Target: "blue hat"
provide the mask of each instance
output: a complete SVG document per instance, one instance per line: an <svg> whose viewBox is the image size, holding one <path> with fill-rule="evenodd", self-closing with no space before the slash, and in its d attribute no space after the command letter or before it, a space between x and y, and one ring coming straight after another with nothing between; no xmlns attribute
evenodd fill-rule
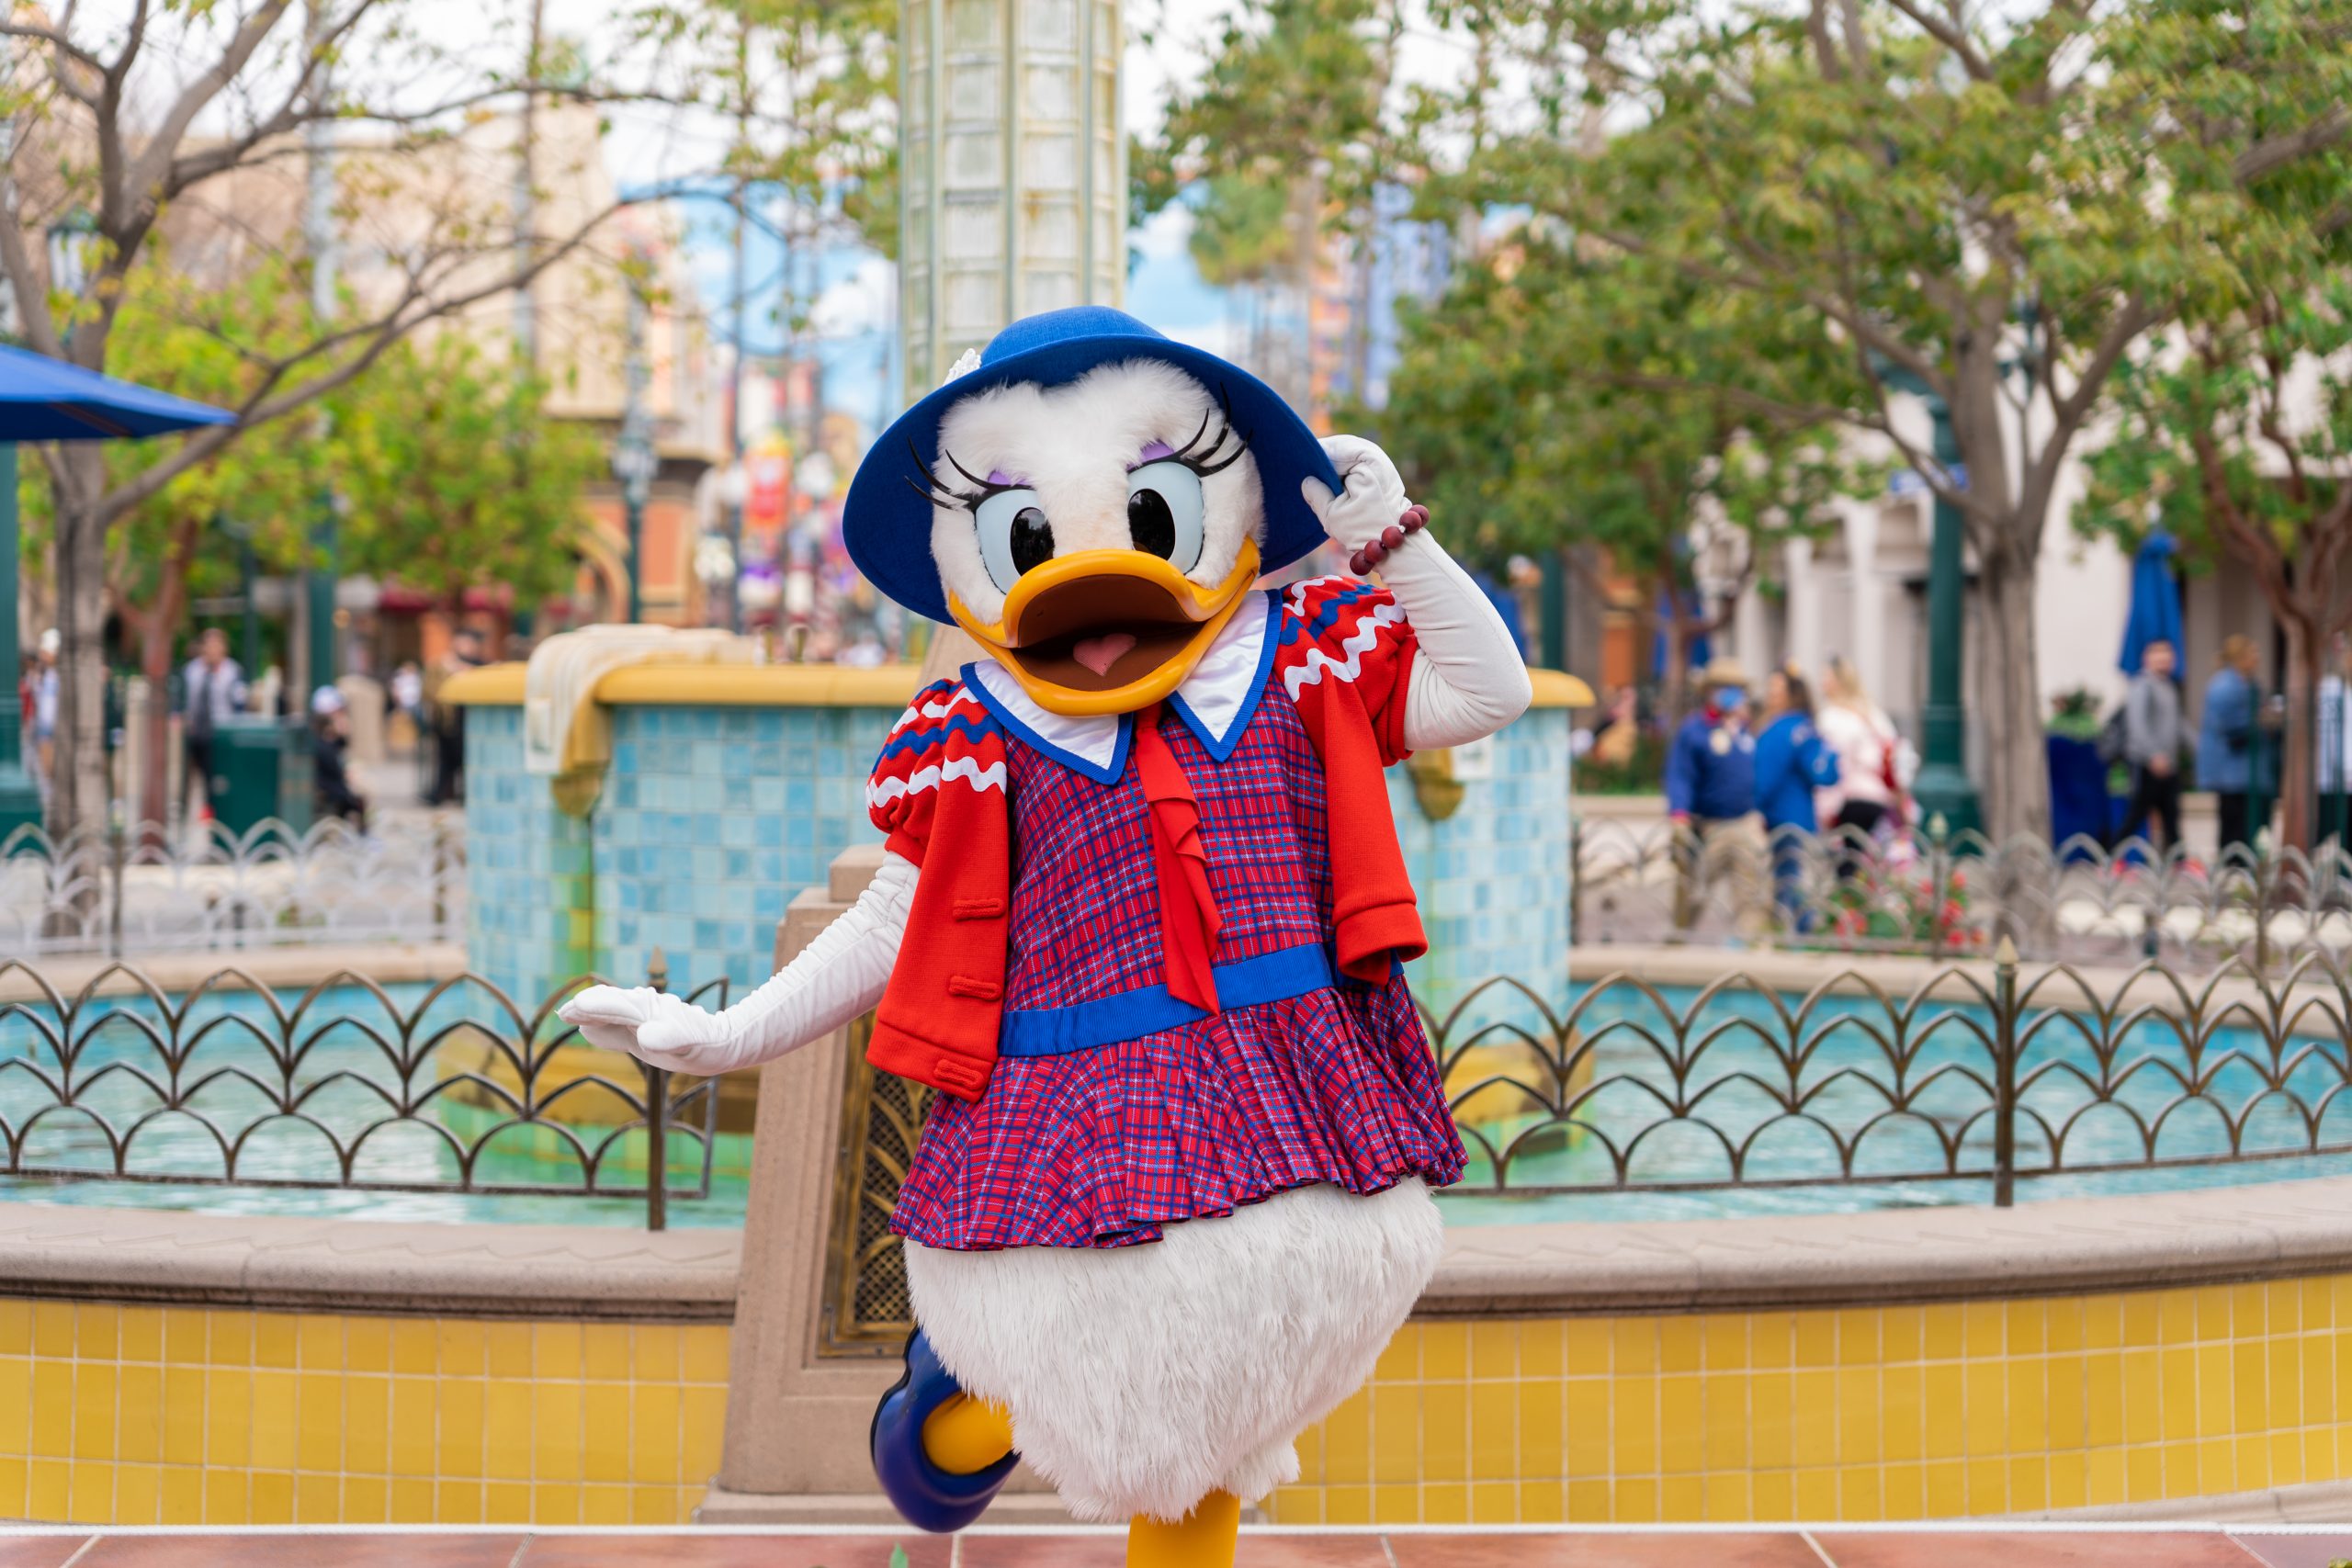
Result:
<svg viewBox="0 0 2352 1568"><path fill-rule="evenodd" d="M1100 365L1147 358L1177 366L1228 401L1235 434L1245 439L1263 485L1266 524L1261 560L1268 571L1290 564L1325 541L1322 527L1300 494L1301 481L1312 476L1337 491L1341 482L1311 430L1272 389L1244 370L1207 352L1173 342L1130 315L1103 307L1081 306L1030 316L1001 330L982 351L978 367L955 378L909 408L870 448L853 480L844 508L844 539L858 570L887 595L909 609L943 623L951 619L932 547L933 506L917 490L931 478L922 467L936 461L938 427L948 407L977 390L1017 383L1064 385Z"/></svg>

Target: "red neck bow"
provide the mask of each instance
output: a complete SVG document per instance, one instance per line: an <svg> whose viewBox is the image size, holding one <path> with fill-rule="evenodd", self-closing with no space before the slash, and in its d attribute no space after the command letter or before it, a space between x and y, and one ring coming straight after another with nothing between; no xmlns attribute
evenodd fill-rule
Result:
<svg viewBox="0 0 2352 1568"><path fill-rule="evenodd" d="M1212 956L1223 920L1209 884L1206 852L1201 840L1198 803L1183 770L1159 728L1163 705L1156 702L1136 715L1134 745L1136 772L1148 805L1167 987L1173 997L1213 1014L1220 1010L1212 969Z"/></svg>

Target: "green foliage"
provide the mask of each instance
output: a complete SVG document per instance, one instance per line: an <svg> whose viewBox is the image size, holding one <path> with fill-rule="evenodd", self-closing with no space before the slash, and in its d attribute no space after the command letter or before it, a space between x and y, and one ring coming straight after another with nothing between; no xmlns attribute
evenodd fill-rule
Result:
<svg viewBox="0 0 2352 1568"><path fill-rule="evenodd" d="M1820 532L1838 493L1875 484L1877 470L1850 462L1824 420L1788 412L1854 396L1849 364L1827 339L1634 256L1590 252L1532 225L1493 265L1465 268L1434 308L1408 313L1403 354L1385 412L1348 411L1348 421L1370 423L1453 536L1484 558L1583 543L1605 547L1621 567L1659 584L1679 579L1685 544L1703 509L1748 535L1761 555L1784 538Z"/></svg>
<svg viewBox="0 0 2352 1568"><path fill-rule="evenodd" d="M1962 8L1914 0L1769 0L1731 7L1704 0L1457 0L1442 13L1475 41L1476 70L1437 121L1468 141L1450 200L1522 211L1690 285L1707 312L1728 302L1761 353L1792 339L1845 357L1861 392L1796 400L1791 389L1750 384L1756 358L1710 352L1668 372L1738 397L1746 420L1771 412L1797 430L1826 415L1891 447L1966 519L1989 634L1973 640L1984 700L1987 808L1996 832L2038 829L2045 808L2030 616L2042 536L2078 446L2113 400L2109 379L2148 329L2278 271L2301 244L2280 197L2341 203L2352 73L2352 0L2143 0L2132 5L2041 4ZM1617 449L1626 426L1526 414L1522 392L1488 426L1517 468L1547 440ZM1928 448L1910 395L1925 389L1948 408L1966 484ZM1672 492L1650 479L1676 467L1633 460L1614 489ZM1556 83L1580 82L1584 113L1572 136ZM1513 101L1512 81L1536 85L1534 110Z"/></svg>
<svg viewBox="0 0 2352 1568"><path fill-rule="evenodd" d="M1622 764L1588 757L1576 761L1572 776L1577 795L1653 795L1661 792L1667 747L1665 739L1645 728L1637 738L1632 753Z"/></svg>
<svg viewBox="0 0 2352 1568"><path fill-rule="evenodd" d="M1190 188L1196 219L1190 249L1205 279L1220 287L1263 282L1295 270L1300 253L1295 220L1301 210L1330 209L1343 225L1363 209L1375 183L1407 177L1420 156L1408 123L1388 111L1386 101L1405 16L1396 0L1243 0L1227 16L1203 77L1170 101L1158 138L1137 141L1131 151L1131 218L1140 222Z"/></svg>
<svg viewBox="0 0 2352 1568"><path fill-rule="evenodd" d="M343 500L339 566L449 598L469 584L507 583L525 604L563 591L574 569L582 488L603 469L594 433L543 412L545 388L457 332L393 343L367 370L319 401L320 418L302 413L260 424L115 521L109 536L109 587L117 604L146 608L163 597L175 572L193 596L232 592L237 581L237 542L216 520L247 530L265 570L292 570L311 559L310 533L327 493ZM290 265L265 262L227 288L206 288L161 253L131 275L110 344L109 372L228 408L241 407L259 390L254 365L288 355L320 333ZM107 461L119 482L135 477L153 457L137 443L108 446ZM38 543L49 522L50 485L27 485L27 520Z"/></svg>
<svg viewBox="0 0 2352 1568"><path fill-rule="evenodd" d="M390 354L351 396L335 400L334 419L339 462L334 489L346 502L342 540L342 569L383 577L451 601L467 586L503 582L525 606L564 591L572 577L583 487L604 468L600 445L593 431L543 414L544 383L517 376L465 336L450 333Z"/></svg>

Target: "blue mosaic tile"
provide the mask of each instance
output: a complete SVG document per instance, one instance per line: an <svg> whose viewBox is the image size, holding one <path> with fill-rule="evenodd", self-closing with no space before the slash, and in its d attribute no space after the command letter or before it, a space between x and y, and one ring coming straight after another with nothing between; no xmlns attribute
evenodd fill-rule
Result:
<svg viewBox="0 0 2352 1568"><path fill-rule="evenodd" d="M899 716L899 709L627 708L614 710L614 758L599 804L584 823L555 811L546 781L523 774L519 708L478 708L469 721L469 953L477 968L517 997L552 989L571 929L571 898L594 916L594 968L617 976L637 976L659 946L682 990L725 975L741 990L768 973L775 924L796 894L821 884L841 848L878 839L864 810L864 784L872 757ZM1422 818L1403 769L1393 771L1389 787L1408 870L1419 892L1433 950L1409 970L1425 1002L1442 1012L1492 975L1510 974L1557 1005L1565 1001L1569 862L1567 716L1554 709L1530 715L1496 740L1493 778L1465 779L1462 807L1443 824ZM1490 991L1476 1010L1507 1005Z"/></svg>

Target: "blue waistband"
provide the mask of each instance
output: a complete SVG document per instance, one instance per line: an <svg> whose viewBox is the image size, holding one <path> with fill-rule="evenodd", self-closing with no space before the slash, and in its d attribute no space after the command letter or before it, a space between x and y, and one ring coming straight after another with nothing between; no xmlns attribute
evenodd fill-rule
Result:
<svg viewBox="0 0 2352 1568"><path fill-rule="evenodd" d="M1004 1011L1001 1022L999 1054L1007 1057L1032 1057L1067 1054L1125 1041L1193 1022L1210 1015L1171 995L1161 984L1058 1008ZM1334 973L1327 949L1320 943L1306 943L1212 967L1218 1002L1227 1009L1281 1000L1335 985Z"/></svg>

